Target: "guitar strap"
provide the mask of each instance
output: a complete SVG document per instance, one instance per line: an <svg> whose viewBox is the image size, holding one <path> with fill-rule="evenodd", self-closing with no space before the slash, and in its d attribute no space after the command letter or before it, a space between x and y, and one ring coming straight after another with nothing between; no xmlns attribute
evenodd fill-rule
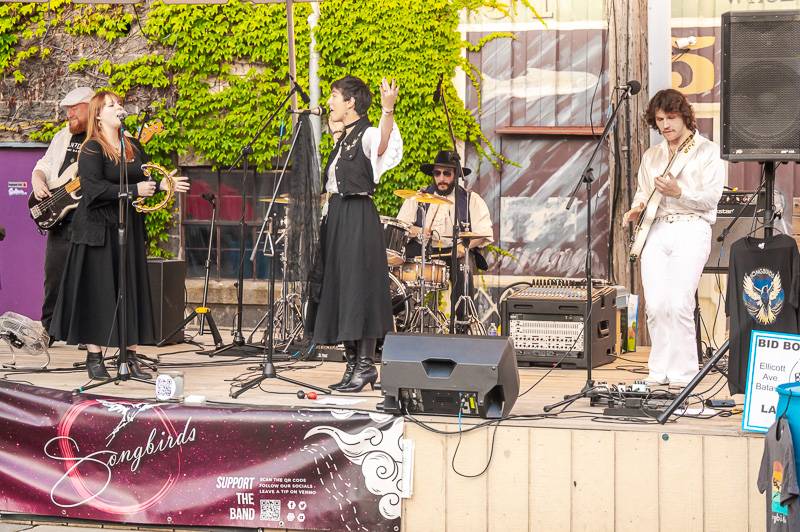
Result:
<svg viewBox="0 0 800 532"><path fill-rule="evenodd" d="M694 152L697 148L698 144L702 141L699 134L695 132L693 141L690 145L688 150L682 149L677 155L669 171L669 173L677 179L683 169L690 159L694 156Z"/></svg>

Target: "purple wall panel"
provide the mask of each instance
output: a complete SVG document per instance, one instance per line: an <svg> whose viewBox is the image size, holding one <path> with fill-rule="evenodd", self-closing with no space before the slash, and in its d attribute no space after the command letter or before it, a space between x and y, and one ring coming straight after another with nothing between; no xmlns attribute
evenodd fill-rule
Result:
<svg viewBox="0 0 800 532"><path fill-rule="evenodd" d="M29 215L27 207L27 197L30 190L30 174L35 163L46 151L42 148L0 148L0 166L3 170L0 180L0 224L6 228L6 239L0 242L0 314L10 310L38 320L40 316L43 291L43 268L46 237L41 235Z"/></svg>

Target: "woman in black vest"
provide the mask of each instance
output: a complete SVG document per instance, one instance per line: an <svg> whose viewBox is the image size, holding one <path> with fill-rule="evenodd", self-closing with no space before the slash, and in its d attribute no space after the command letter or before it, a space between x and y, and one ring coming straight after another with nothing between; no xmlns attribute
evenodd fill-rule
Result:
<svg viewBox="0 0 800 532"><path fill-rule="evenodd" d="M347 366L342 380L330 388L344 392L359 392L368 384L372 387L378 376L373 360L377 340L393 327L388 281L388 267L382 227L377 210L371 197L382 173L397 165L402 157L402 140L393 119L394 106L398 95L398 85L385 79L381 83L382 114L379 127L372 127L367 115L372 99L369 89L360 78L348 76L333 83L327 104L330 108L329 125L337 142L329 157L324 174L325 187L330 196L321 231L322 276L318 307L314 328L314 341L319 344L345 343Z"/></svg>

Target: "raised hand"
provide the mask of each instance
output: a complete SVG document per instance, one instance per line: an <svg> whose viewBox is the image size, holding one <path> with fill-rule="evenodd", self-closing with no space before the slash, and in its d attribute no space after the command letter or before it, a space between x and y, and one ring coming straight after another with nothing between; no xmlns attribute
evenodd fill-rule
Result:
<svg viewBox="0 0 800 532"><path fill-rule="evenodd" d="M390 112L394 110L395 105L399 92L399 86L394 78L389 82L385 76L382 80L380 89L381 95L381 101L382 109L387 112Z"/></svg>

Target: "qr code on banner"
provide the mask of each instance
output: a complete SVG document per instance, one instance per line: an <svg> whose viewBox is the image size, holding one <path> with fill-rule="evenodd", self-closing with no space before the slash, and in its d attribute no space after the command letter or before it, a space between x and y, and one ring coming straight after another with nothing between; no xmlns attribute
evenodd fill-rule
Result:
<svg viewBox="0 0 800 532"><path fill-rule="evenodd" d="M260 502L260 519L264 521L279 521L281 512L281 500L272 500L262 499Z"/></svg>

